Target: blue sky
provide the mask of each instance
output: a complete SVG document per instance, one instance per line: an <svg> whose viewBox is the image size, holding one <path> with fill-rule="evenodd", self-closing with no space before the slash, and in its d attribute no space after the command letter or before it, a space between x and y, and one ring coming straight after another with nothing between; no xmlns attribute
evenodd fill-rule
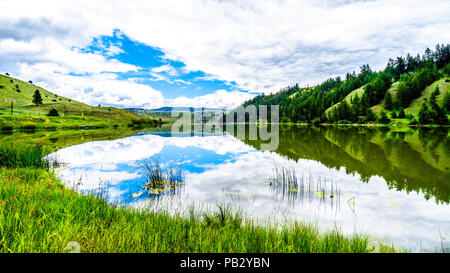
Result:
<svg viewBox="0 0 450 273"><path fill-rule="evenodd" d="M165 106L211 107L232 108L261 93L267 94L275 92L289 85L312 86L330 77L343 76L367 63L375 70L383 69L389 58L421 53L428 47L433 48L436 43L450 43L449 0L340 0L270 0L266 1L234 0L147 1L143 0L125 1L89 0L67 1L44 0L40 1L4 0L0 2L0 72L25 80L29 80L55 93L92 105L153 108Z"/></svg>
<svg viewBox="0 0 450 273"><path fill-rule="evenodd" d="M164 97L170 99L178 97L181 94L188 97L193 97L205 95L212 93L220 89L229 91L236 90L243 92L248 92L237 87L235 82L227 82L216 79L211 75L206 74L202 71L185 71L186 66L183 62L171 60L165 57L164 52L159 49L132 40L116 28L112 36L102 36L93 38L92 43L81 51L88 53L95 53L104 55L106 58L119 60L121 62L135 65L139 67L139 71L132 71L117 73L120 80L134 80L142 84L148 85L157 90L164 90ZM104 49L106 44L108 47L113 46L117 48L118 55L111 55L109 51Z"/></svg>

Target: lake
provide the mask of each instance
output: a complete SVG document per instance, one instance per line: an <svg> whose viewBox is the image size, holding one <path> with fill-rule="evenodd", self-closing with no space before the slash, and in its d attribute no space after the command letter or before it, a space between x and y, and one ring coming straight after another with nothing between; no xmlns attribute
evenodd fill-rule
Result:
<svg viewBox="0 0 450 273"><path fill-rule="evenodd" d="M146 209L163 208L172 213L184 213L194 206L198 210L217 210L217 204L225 204L242 211L244 215L262 224L279 223L295 220L317 223L320 229L326 230L335 227L348 234L356 232L370 235L378 240L389 242L415 252L431 252L450 251L450 140L447 129L420 129L400 128L394 129L351 127L295 127L279 127L279 144L274 150L262 150L262 139L237 138L235 134L174 134L165 130L134 132L129 136L108 140L95 140L62 148L49 156L65 164L57 170L57 174L67 186L76 188L79 192L100 192L112 203ZM170 166L180 167L183 178L174 186L159 190L145 190L147 179L144 165L156 162L163 168ZM287 181L281 177L283 173L291 178Z"/></svg>

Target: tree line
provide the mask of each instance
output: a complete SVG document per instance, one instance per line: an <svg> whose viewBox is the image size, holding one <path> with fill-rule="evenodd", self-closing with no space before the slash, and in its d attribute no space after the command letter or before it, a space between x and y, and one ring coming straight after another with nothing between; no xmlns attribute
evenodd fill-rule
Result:
<svg viewBox="0 0 450 273"><path fill-rule="evenodd" d="M310 123L337 122L354 122L362 123L376 121L388 123L389 119L384 111L377 117L369 108L378 104L384 99L384 108L392 112L391 117L405 117L404 109L408 107L413 100L421 96L422 90L445 74L450 75L450 45L438 45L433 50L427 48L422 56L413 57L409 54L405 57L398 57L394 60L390 59L385 69L379 72L373 71L368 64L361 66L359 73L347 73L344 80L340 77L330 78L315 87L299 87L298 84L284 88L277 93L269 95L259 95L245 102L242 106L255 105L258 109L258 105L279 105L281 122L306 122ZM445 115L449 113L447 108L449 96L447 94L442 105L438 105ZM395 97L388 91L394 81L399 81ZM343 99L351 92L362 87L362 94L353 96L349 99ZM430 98L427 102L427 108L436 110L436 104L433 109ZM448 124L448 120L441 119L439 124ZM332 105L336 105L327 111ZM414 118L409 116L410 120Z"/></svg>

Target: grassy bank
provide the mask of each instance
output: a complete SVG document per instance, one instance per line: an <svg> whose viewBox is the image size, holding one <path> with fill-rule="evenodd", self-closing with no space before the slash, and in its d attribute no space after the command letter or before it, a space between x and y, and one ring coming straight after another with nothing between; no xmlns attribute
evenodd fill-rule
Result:
<svg viewBox="0 0 450 273"><path fill-rule="evenodd" d="M286 225L282 228L258 226L227 210L222 210L205 215L188 217L172 216L164 212L139 211L131 208L119 208L109 205L101 198L91 195L82 195L65 187L46 166L28 161L19 168L13 166L15 162L22 162L30 156L19 148L14 150L10 147L0 147L4 154L16 153L8 164L0 162L0 252L62 252L70 241L80 242L81 252L334 252L370 252L375 250L368 237L360 235L345 236L336 230L321 234L314 226L295 222ZM394 249L377 244L376 251L387 252ZM31 150L40 149L27 147Z"/></svg>
<svg viewBox="0 0 450 273"><path fill-rule="evenodd" d="M129 118L125 116L119 116L108 118L109 117L93 116L77 116L77 115L53 117L42 115L33 114L21 115L8 115L4 114L0 116L0 131L5 132L5 131L22 130L28 131L39 130L46 130L63 129L67 130L76 129L93 129L108 128L131 127L137 127L141 128L159 126L163 123L157 120L143 117L137 117Z"/></svg>

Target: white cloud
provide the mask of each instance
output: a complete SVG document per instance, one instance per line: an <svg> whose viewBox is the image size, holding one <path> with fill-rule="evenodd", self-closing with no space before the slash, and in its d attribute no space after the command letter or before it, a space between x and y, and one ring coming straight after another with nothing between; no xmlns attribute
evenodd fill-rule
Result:
<svg viewBox="0 0 450 273"><path fill-rule="evenodd" d="M179 76L179 74L177 70L173 67L171 65L167 64L168 65L165 65L151 69L152 72L159 73L163 72L171 76Z"/></svg>
<svg viewBox="0 0 450 273"><path fill-rule="evenodd" d="M197 97L189 98L183 96L172 99L167 99L168 105L176 107L183 107L187 105L193 107L210 107L225 108L229 109L238 106L243 102L255 96L251 94L246 92L234 91L218 90L213 93Z"/></svg>
<svg viewBox="0 0 450 273"><path fill-rule="evenodd" d="M92 42L92 38L111 34L117 28L133 40L161 49L165 54L164 58L182 61L186 66L181 72L202 71L211 78L237 83L237 87L254 91L272 92L297 82L302 85L318 83L328 77L340 75L353 70L366 63L377 69L383 68L389 57L421 52L427 47L432 47L437 43L448 43L450 39L450 18L448 14L450 2L446 0L425 1L421 0L327 1L296 0L270 1L134 1L130 2L116 1L43 1L35 2L15 0L0 2L0 69L22 75L20 68L24 63L40 72L50 70L61 74L114 72L137 70L135 66L104 58L100 54L79 52L76 48L84 48ZM168 66L152 72L160 76L173 76L179 72ZM108 46L111 57L119 51L114 45ZM128 89L129 97L141 98L133 93L141 92ZM118 83L124 80L115 80L108 83ZM118 94L111 93L112 98Z"/></svg>

